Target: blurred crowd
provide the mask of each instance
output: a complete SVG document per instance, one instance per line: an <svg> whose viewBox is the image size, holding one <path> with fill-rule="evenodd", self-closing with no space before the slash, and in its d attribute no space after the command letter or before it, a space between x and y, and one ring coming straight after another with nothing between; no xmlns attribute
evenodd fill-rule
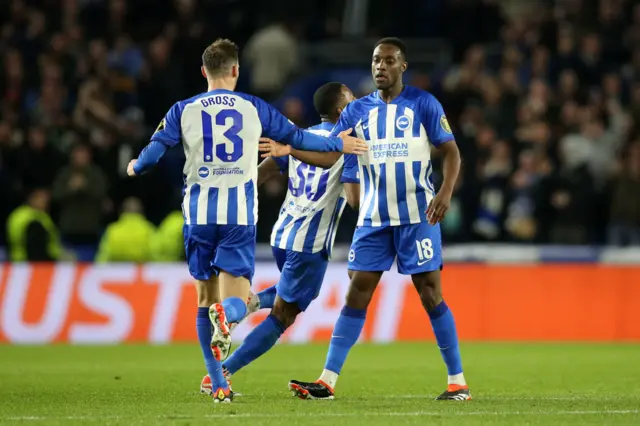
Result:
<svg viewBox="0 0 640 426"><path fill-rule="evenodd" d="M463 168L444 228L448 242L493 241L581 244L640 245L640 4L624 0L566 0L533 2L526 0L396 0L393 9L406 12L390 20L384 2L371 1L364 36L441 37L450 44L455 60L436 69L418 69L411 82L433 92L442 101L462 152ZM238 0L9 0L0 4L0 221L5 224L20 205L46 212L64 244L98 247L108 225L120 221L125 213L141 215L153 228L180 209L182 151L172 149L156 170L136 180L126 178L126 163L140 151L170 105L205 89L199 70L202 49L219 35L235 40L243 49L240 89L275 101L291 81L314 70L306 64L302 45L340 37L343 12L350 0L310 1L303 5L287 0L276 10L265 2ZM266 242L286 189L285 182L276 180L261 189L259 241ZM282 103L284 113L298 122L304 100L291 98ZM348 214L337 241L350 242L353 214ZM5 225L0 230L0 246L10 237ZM416 12L409 21L402 21L408 9Z"/></svg>

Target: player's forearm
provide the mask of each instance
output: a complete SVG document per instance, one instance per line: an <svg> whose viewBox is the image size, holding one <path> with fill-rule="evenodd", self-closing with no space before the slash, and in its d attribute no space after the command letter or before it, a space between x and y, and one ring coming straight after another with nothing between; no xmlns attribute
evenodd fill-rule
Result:
<svg viewBox="0 0 640 426"><path fill-rule="evenodd" d="M308 132L299 129L289 135L285 141L287 143L293 148L305 151L330 152L341 152L343 149L343 143L341 139L337 137L327 137Z"/></svg>
<svg viewBox="0 0 640 426"><path fill-rule="evenodd" d="M279 174L279 170L278 166L275 161L271 158L267 158L259 164L258 169L258 173L257 186L260 186L271 179L275 176Z"/></svg>
<svg viewBox="0 0 640 426"><path fill-rule="evenodd" d="M442 145L440 149L443 151L443 183L440 190L452 194L460 171L461 161L460 153L455 141L449 141Z"/></svg>
<svg viewBox="0 0 640 426"><path fill-rule="evenodd" d="M139 156L135 165L134 166L134 170L137 175L144 173L159 162L160 158L163 156L167 149L167 146L160 142L152 140L142 151Z"/></svg>
<svg viewBox="0 0 640 426"><path fill-rule="evenodd" d="M342 155L342 153L336 152L330 152L326 153L307 151L298 150L294 148L291 148L290 155L307 164L318 167L325 168L331 168L338 160Z"/></svg>

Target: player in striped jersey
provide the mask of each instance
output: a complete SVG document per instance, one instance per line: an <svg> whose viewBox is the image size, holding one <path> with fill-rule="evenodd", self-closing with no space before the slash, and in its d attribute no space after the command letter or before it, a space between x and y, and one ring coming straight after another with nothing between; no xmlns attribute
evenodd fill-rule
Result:
<svg viewBox="0 0 640 426"><path fill-rule="evenodd" d="M283 139L298 149L353 152L367 147L363 142L351 137L326 137L303 131L295 126L276 110L259 98L234 91L239 74L238 49L232 41L221 39L208 46L203 55L202 73L208 83L208 91L178 103L171 108L138 158L129 164L128 173L133 176L143 173L158 161L167 149L181 143L185 151L183 212L185 219L184 233L185 249L190 273L195 278L198 297L197 332L208 373L212 382L214 402L230 402L234 396L223 375L220 361L225 359L231 346L229 324L240 319L246 314L246 303L255 266L255 226L257 222L257 168L259 139L262 135Z"/></svg>
<svg viewBox="0 0 640 426"><path fill-rule="evenodd" d="M357 201L359 190L358 184L349 184L346 193L341 180L343 162L340 154L331 155L287 149L279 152L285 156L268 158L259 165L258 180L259 185L280 173L288 173L288 190L279 218L273 228L271 243L281 277L276 286L265 290L257 295L258 304L253 309L272 308L270 315L249 334L238 349L223 364L225 375L230 376L269 350L277 341L287 328L293 324L298 314L306 309L319 293L330 256L338 224L345 205L345 196L353 206ZM336 82L325 84L317 90L314 96L314 105L323 122L306 130L321 135L329 135L343 109L355 98L346 86ZM326 169L308 165L307 160L321 166L326 164Z"/></svg>
<svg viewBox="0 0 640 426"><path fill-rule="evenodd" d="M296 396L309 399L332 399L336 382L349 351L356 342L364 325L366 310L383 272L390 269L397 256L397 269L401 274L410 275L428 315L448 371L448 387L438 400L467 400L471 398L463 373L454 318L442 297L441 288L442 249L439 223L448 208L460 165L460 155L441 105L430 93L403 84L402 77L407 67L404 42L395 38L385 38L376 43L372 58L372 75L378 90L348 105L331 134L351 128L369 144L369 151L362 155L345 156L343 180L361 183L359 217L349 256L350 286L344 307L335 325L324 369L318 381L311 383L292 380L288 386ZM436 147L443 155L444 182L437 194L433 185L430 144Z"/></svg>

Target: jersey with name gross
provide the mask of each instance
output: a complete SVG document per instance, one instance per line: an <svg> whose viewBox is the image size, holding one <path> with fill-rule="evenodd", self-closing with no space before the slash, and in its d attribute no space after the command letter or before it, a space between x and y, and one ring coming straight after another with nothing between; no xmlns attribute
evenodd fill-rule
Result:
<svg viewBox="0 0 640 426"><path fill-rule="evenodd" d="M258 206L256 189L259 139L263 134L275 140L282 140L298 128L271 106L259 98L239 92L217 89L176 103L168 112L151 139L171 147L182 142L186 159L183 171L184 183L182 207L186 225L220 224L237 225L255 225L258 219L257 210Z"/></svg>

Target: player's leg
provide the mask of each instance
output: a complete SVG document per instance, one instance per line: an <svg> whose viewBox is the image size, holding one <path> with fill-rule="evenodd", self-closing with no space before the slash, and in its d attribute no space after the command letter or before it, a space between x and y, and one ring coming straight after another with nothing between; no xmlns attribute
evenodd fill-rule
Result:
<svg viewBox="0 0 640 426"><path fill-rule="evenodd" d="M349 268L351 280L347 294L345 304L339 316L333 331L324 369L318 380L314 382L303 382L295 380L290 381L289 388L294 395L302 399L333 399L334 389L343 366L351 349L358 339L364 326L366 315L366 310L372 298L383 271L389 270L394 260L393 236L391 228L381 228L361 227L356 229L351 249L349 255Z"/></svg>
<svg viewBox="0 0 640 426"><path fill-rule="evenodd" d="M395 232L395 241L398 253L398 268L400 273L412 276L412 280L421 300L422 304L430 319L437 343L448 371L448 389L437 399L444 400L467 400L471 398L463 373L455 321L451 311L443 299L441 282L442 256L440 229L439 225L432 226L426 223L398 227Z"/></svg>
<svg viewBox="0 0 640 426"><path fill-rule="evenodd" d="M283 333L293 324L298 314L306 309L319 293L329 260L324 253L311 254L295 252L288 250L286 254L286 259L279 282L276 286L277 296L270 315L249 334L240 346L222 365L229 374L233 374L265 353L274 346Z"/></svg>
<svg viewBox="0 0 640 426"><path fill-rule="evenodd" d="M210 395L221 389L228 389L227 383L223 375L221 363L215 358L211 350L210 344L212 333L212 325L209 318L209 307L220 300L218 280L211 262L215 254L216 232L215 225L185 225L183 229L185 244L185 250L190 274L196 279L197 305L196 327L198 339L203 355L208 375L208 380L203 380L201 384L201 391ZM225 398L214 397L214 402L227 402Z"/></svg>
<svg viewBox="0 0 640 426"><path fill-rule="evenodd" d="M269 309L273 308L277 292L276 289L276 284L263 290L256 294L250 292L248 297L246 314L240 321L232 323L230 327L231 331L243 320L253 313L261 309ZM286 259L286 250L278 248L272 247L274 255L279 271L282 271L284 263Z"/></svg>
<svg viewBox="0 0 640 426"><path fill-rule="evenodd" d="M217 359L222 361L228 357L231 344L230 323L239 322L247 313L247 302L250 292L250 281L253 276L255 265L255 226L222 225L218 227L218 244L212 266L218 273L218 279L221 303L213 304L210 308L210 318L214 328L211 340L211 347Z"/></svg>

